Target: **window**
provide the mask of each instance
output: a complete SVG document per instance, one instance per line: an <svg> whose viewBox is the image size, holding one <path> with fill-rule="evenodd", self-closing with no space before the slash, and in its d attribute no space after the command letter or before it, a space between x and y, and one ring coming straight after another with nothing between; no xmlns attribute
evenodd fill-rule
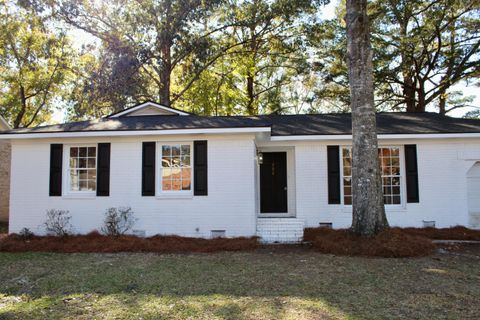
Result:
<svg viewBox="0 0 480 320"><path fill-rule="evenodd" d="M400 147L381 147L378 149L381 168L382 179L384 198L384 203L387 205L397 205L401 204L401 187L400 152ZM348 205L352 205L351 180L352 180L351 173L352 168L351 151L351 147L344 147L342 150L343 176L343 184L344 204Z"/></svg>
<svg viewBox="0 0 480 320"><path fill-rule="evenodd" d="M163 144L161 147L161 164L160 168L161 190L163 192L191 192L192 188L191 152L192 148L191 144Z"/></svg>
<svg viewBox="0 0 480 320"><path fill-rule="evenodd" d="M69 191L74 192L92 192L96 191L96 177L97 173L96 164L96 147L92 146L73 146L69 148L69 184Z"/></svg>

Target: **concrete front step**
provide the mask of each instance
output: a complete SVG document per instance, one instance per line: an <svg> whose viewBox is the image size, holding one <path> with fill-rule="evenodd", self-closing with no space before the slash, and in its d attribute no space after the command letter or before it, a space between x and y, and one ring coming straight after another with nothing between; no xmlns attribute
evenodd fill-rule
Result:
<svg viewBox="0 0 480 320"><path fill-rule="evenodd" d="M302 241L303 237L304 224L304 220L295 218L257 218L257 234L260 238L260 243L298 243Z"/></svg>

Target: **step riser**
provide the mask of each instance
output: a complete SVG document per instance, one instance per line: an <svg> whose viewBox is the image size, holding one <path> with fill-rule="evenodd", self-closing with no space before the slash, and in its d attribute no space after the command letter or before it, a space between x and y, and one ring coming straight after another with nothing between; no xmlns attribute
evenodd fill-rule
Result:
<svg viewBox="0 0 480 320"><path fill-rule="evenodd" d="M257 220L257 234L260 238L260 243L298 243L302 241L303 237L304 221L299 219L283 218L265 218Z"/></svg>

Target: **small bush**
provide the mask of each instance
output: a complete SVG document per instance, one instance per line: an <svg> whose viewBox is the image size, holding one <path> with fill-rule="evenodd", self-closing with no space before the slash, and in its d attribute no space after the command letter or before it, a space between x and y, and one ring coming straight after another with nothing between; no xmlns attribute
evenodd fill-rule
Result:
<svg viewBox="0 0 480 320"><path fill-rule="evenodd" d="M121 207L117 208L111 207L113 208L108 208L105 214L104 224L101 230L103 234L111 236L116 236L123 235L127 232L132 229L136 221L134 217L134 213L130 207Z"/></svg>
<svg viewBox="0 0 480 320"><path fill-rule="evenodd" d="M34 233L28 228L22 228L19 233L19 236L24 240L28 240L33 238L34 237Z"/></svg>
<svg viewBox="0 0 480 320"><path fill-rule="evenodd" d="M53 235L60 237L63 237L71 234L72 226L70 222L71 216L68 211L64 210L51 209L47 211L47 219L44 225L48 234Z"/></svg>

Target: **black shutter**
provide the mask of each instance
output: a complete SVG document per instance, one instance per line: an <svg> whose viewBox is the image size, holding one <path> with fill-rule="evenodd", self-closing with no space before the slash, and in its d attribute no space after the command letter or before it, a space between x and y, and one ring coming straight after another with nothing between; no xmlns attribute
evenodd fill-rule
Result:
<svg viewBox="0 0 480 320"><path fill-rule="evenodd" d="M407 200L408 203L419 203L419 192L418 177L417 154L417 150L416 145L404 145L405 155L406 178Z"/></svg>
<svg viewBox="0 0 480 320"><path fill-rule="evenodd" d="M327 146L328 173L328 204L341 204L340 176L340 167L339 150L339 146Z"/></svg>
<svg viewBox="0 0 480 320"><path fill-rule="evenodd" d="M98 146L97 172L97 196L109 196L110 180L110 143L99 143Z"/></svg>
<svg viewBox="0 0 480 320"><path fill-rule="evenodd" d="M155 142L143 142L142 163L142 196L155 196L155 158L156 158L155 154L156 144Z"/></svg>
<svg viewBox="0 0 480 320"><path fill-rule="evenodd" d="M208 169L207 146L207 140L201 141L194 141L194 195L199 196L204 196L208 195Z"/></svg>
<svg viewBox="0 0 480 320"><path fill-rule="evenodd" d="M63 144L51 144L50 161L50 170L49 193L50 196L62 196L62 173L63 151Z"/></svg>

